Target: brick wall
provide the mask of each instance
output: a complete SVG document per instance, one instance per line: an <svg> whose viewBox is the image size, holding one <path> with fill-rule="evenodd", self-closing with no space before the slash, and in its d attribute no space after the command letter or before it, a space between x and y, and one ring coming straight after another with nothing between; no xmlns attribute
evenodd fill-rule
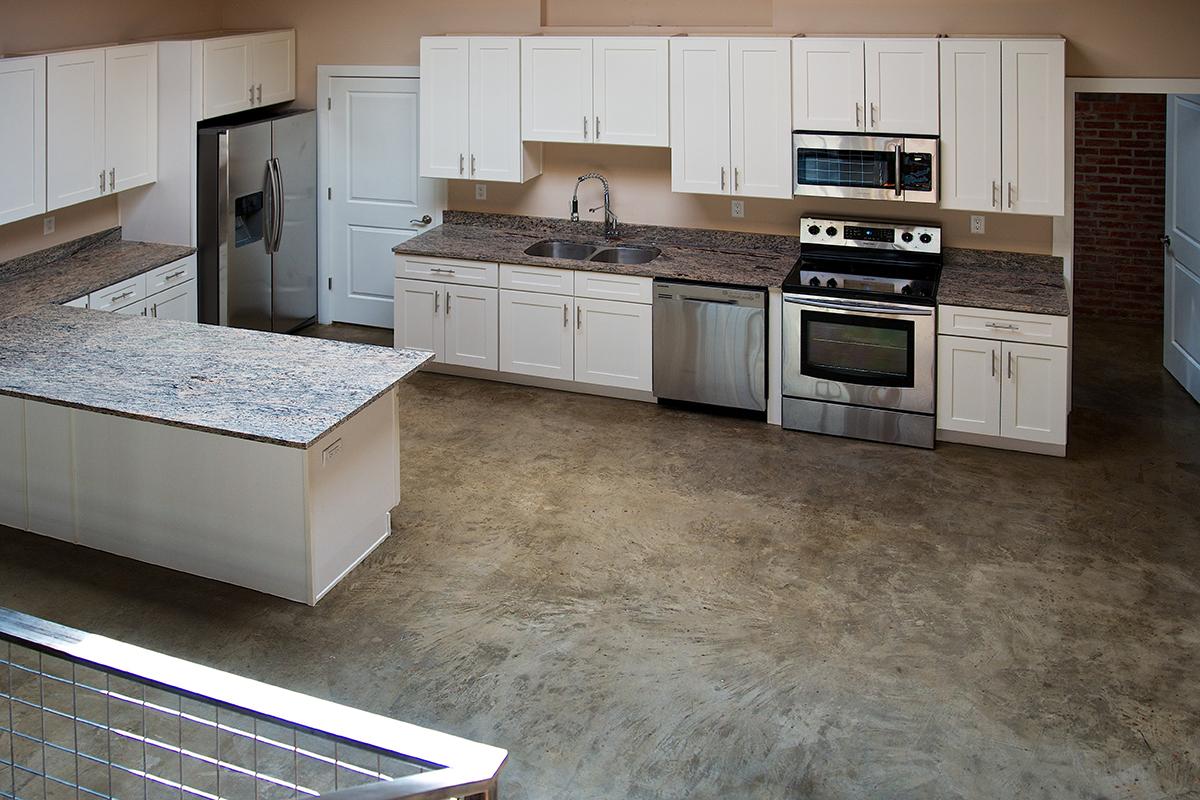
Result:
<svg viewBox="0 0 1200 800"><path fill-rule="evenodd" d="M1163 311L1163 252L1160 240L1163 231L1165 187L1165 99L1164 95L1112 94L1078 94L1076 108L1074 310L1075 314L1160 323Z"/></svg>

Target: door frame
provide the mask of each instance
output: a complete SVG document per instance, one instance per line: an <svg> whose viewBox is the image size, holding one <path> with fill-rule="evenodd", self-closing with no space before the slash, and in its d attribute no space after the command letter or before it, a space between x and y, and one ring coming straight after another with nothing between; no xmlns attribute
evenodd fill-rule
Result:
<svg viewBox="0 0 1200 800"><path fill-rule="evenodd" d="M331 324L333 302L330 281L333 276L332 262L333 254L328 251L333 238L329 229L331 222L327 209L329 182L329 165L332 155L329 151L330 139L332 80L336 78L420 78L419 66L361 65L317 65L317 95L318 157L317 174L318 198L318 324ZM436 201L435 224L441 224L441 212L447 208L448 188L445 180L437 180L435 193Z"/></svg>

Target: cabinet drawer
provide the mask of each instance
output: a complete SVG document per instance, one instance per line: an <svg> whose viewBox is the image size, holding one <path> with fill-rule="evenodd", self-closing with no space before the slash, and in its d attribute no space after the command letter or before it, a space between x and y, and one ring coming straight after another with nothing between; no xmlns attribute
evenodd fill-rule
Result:
<svg viewBox="0 0 1200 800"><path fill-rule="evenodd" d="M146 274L146 294L151 295L156 293L181 284L196 277L196 257L192 255L158 268Z"/></svg>
<svg viewBox="0 0 1200 800"><path fill-rule="evenodd" d="M89 308L89 298L88 294L83 296L62 304L65 306L79 308Z"/></svg>
<svg viewBox="0 0 1200 800"><path fill-rule="evenodd" d="M939 333L952 335L1063 346L1068 344L1069 317L1044 315L965 307L943 305L938 307L938 323Z"/></svg>
<svg viewBox="0 0 1200 800"><path fill-rule="evenodd" d="M574 293L574 271L521 265L500 264L500 285L502 289L570 295Z"/></svg>
<svg viewBox="0 0 1200 800"><path fill-rule="evenodd" d="M498 264L494 263L454 259L400 256L397 268L397 277L422 280L435 280L441 283L498 287Z"/></svg>
<svg viewBox="0 0 1200 800"><path fill-rule="evenodd" d="M574 292L577 297L611 300L648 304L652 303L652 279L648 278L605 273L585 272L575 272Z"/></svg>
<svg viewBox="0 0 1200 800"><path fill-rule="evenodd" d="M141 300L146 296L146 276L143 274L90 294L89 299L89 307L94 310L103 311L113 311Z"/></svg>

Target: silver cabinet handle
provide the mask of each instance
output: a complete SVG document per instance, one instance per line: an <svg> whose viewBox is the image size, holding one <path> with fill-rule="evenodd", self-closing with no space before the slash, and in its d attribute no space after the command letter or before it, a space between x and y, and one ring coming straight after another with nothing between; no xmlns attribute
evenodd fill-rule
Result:
<svg viewBox="0 0 1200 800"><path fill-rule="evenodd" d="M102 169L99 174L99 190L102 195L105 190L105 173Z"/></svg>
<svg viewBox="0 0 1200 800"><path fill-rule="evenodd" d="M476 156L472 152L470 159L470 173L473 177L476 173Z"/></svg>
<svg viewBox="0 0 1200 800"><path fill-rule="evenodd" d="M1013 197L1014 189L1013 184L1010 180L1007 187L1008 191L1008 208L1011 209L1013 208Z"/></svg>
<svg viewBox="0 0 1200 800"><path fill-rule="evenodd" d="M418 225L427 225L431 224L433 220L430 215L427 214L418 219L411 219L409 224Z"/></svg>
<svg viewBox="0 0 1200 800"><path fill-rule="evenodd" d="M992 353L991 366L991 374L994 379L997 373L997 364L998 356L997 351L993 348Z"/></svg>
<svg viewBox="0 0 1200 800"><path fill-rule="evenodd" d="M999 192L999 182L994 180L992 182L992 207L997 208L999 204L998 196Z"/></svg>
<svg viewBox="0 0 1200 800"><path fill-rule="evenodd" d="M452 295L448 289L447 291L445 302L445 313L447 317L451 315L451 299Z"/></svg>
<svg viewBox="0 0 1200 800"><path fill-rule="evenodd" d="M861 128L863 124L862 121L862 106L859 102L855 102L855 124L856 128Z"/></svg>
<svg viewBox="0 0 1200 800"><path fill-rule="evenodd" d="M262 103L262 85L260 82L256 87L257 99L257 103L260 104Z"/></svg>
<svg viewBox="0 0 1200 800"><path fill-rule="evenodd" d="M582 330L582 306L577 306L576 323L577 321L577 330Z"/></svg>
<svg viewBox="0 0 1200 800"><path fill-rule="evenodd" d="M153 304L151 308L151 313L150 317L157 318L157 304Z"/></svg>
<svg viewBox="0 0 1200 800"><path fill-rule="evenodd" d="M726 167L722 166L720 172L720 189L724 192L726 185Z"/></svg>
<svg viewBox="0 0 1200 800"><path fill-rule="evenodd" d="M588 117L585 115L583 118L583 135L585 141L588 137Z"/></svg>
<svg viewBox="0 0 1200 800"><path fill-rule="evenodd" d="M987 322L984 326L992 329L1017 331L1020 329L1018 325L1010 324L1004 324L992 322Z"/></svg>
<svg viewBox="0 0 1200 800"><path fill-rule="evenodd" d="M113 296L110 300L110 302L118 302L129 297L133 296L135 292L131 290L118 295Z"/></svg>
<svg viewBox="0 0 1200 800"><path fill-rule="evenodd" d="M254 86L250 85L248 90L249 96L249 102L252 106L254 103Z"/></svg>
<svg viewBox="0 0 1200 800"><path fill-rule="evenodd" d="M596 141L599 141L601 136L600 131L601 131L600 120L599 116L595 116L595 122L594 137Z"/></svg>
<svg viewBox="0 0 1200 800"><path fill-rule="evenodd" d="M115 190L115 167L109 169L109 190L110 192Z"/></svg>
<svg viewBox="0 0 1200 800"><path fill-rule="evenodd" d="M1014 377L1014 364L1013 353L1009 350L1007 364L1008 379L1013 381Z"/></svg>
<svg viewBox="0 0 1200 800"><path fill-rule="evenodd" d="M186 269L180 269L178 270L164 275L164 280L169 281L179 277L186 273Z"/></svg>
<svg viewBox="0 0 1200 800"><path fill-rule="evenodd" d="M873 129L877 127L877 107L873 100L870 104L870 125Z"/></svg>
<svg viewBox="0 0 1200 800"><path fill-rule="evenodd" d="M430 270L431 273L445 274L449 274L451 275L455 274L455 270L446 268L435 267L431 267Z"/></svg>
<svg viewBox="0 0 1200 800"><path fill-rule="evenodd" d="M563 323L564 327L569 327L569 309L568 304L564 304L563 309Z"/></svg>
<svg viewBox="0 0 1200 800"><path fill-rule="evenodd" d="M436 315L439 311L440 290L435 290L434 299L434 314Z"/></svg>
<svg viewBox="0 0 1200 800"><path fill-rule="evenodd" d="M465 159L464 154L460 153L459 160L459 172L460 176L464 174L465 168Z"/></svg>
<svg viewBox="0 0 1200 800"><path fill-rule="evenodd" d="M736 193L739 187L739 169L736 165L733 170L733 189Z"/></svg>
<svg viewBox="0 0 1200 800"><path fill-rule="evenodd" d="M144 317L148 316L146 307L145 309L144 307L141 311L140 315Z"/></svg>

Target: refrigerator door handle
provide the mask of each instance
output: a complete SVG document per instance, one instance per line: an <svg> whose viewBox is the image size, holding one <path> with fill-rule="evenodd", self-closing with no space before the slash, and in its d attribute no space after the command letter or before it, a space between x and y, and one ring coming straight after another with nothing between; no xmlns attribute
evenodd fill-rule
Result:
<svg viewBox="0 0 1200 800"><path fill-rule="evenodd" d="M274 240L272 252L277 253L281 246L286 210L286 201L281 166L278 158L273 157L270 162L273 174L273 182L276 195L274 218Z"/></svg>
<svg viewBox="0 0 1200 800"><path fill-rule="evenodd" d="M266 254L272 254L274 250L274 242L278 213L278 194L275 173L271 158L265 162L265 180L264 193L269 203L269 209L265 215L263 239Z"/></svg>

